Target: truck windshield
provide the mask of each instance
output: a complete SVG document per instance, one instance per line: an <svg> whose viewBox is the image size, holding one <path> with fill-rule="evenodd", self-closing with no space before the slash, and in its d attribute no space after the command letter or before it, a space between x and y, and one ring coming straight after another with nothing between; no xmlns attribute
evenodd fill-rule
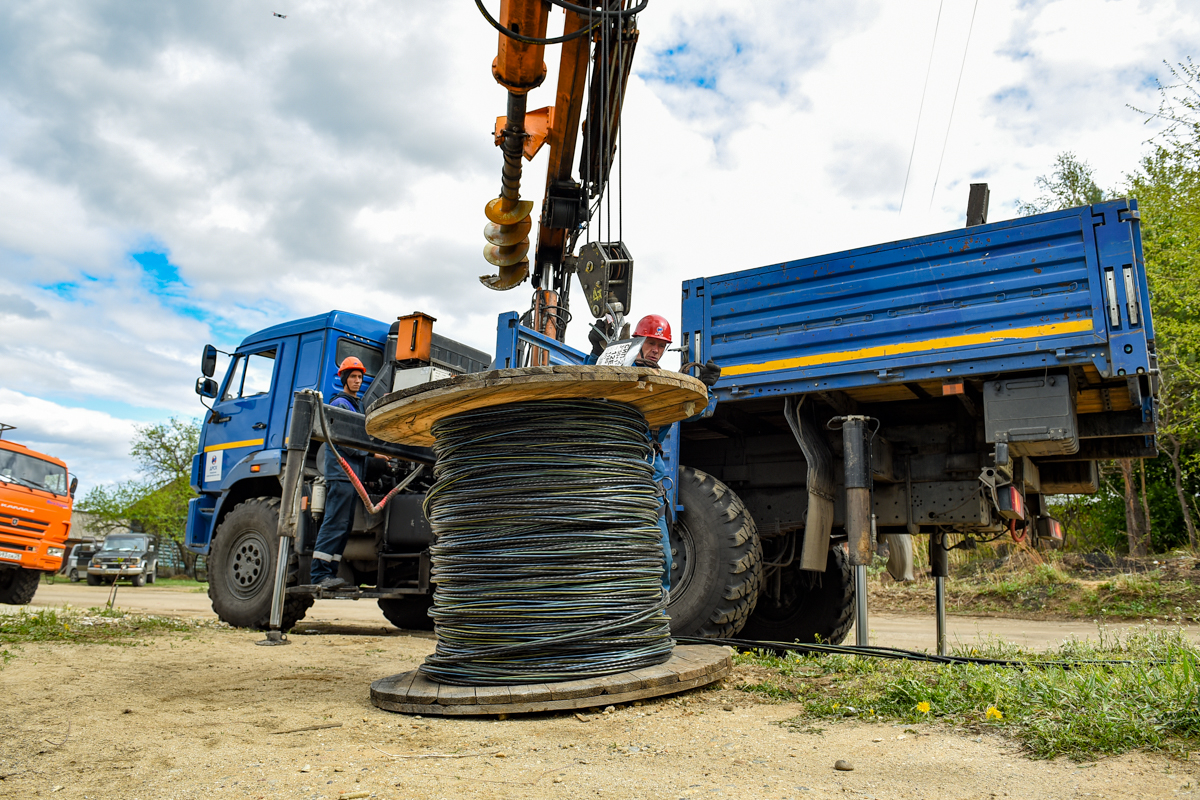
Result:
<svg viewBox="0 0 1200 800"><path fill-rule="evenodd" d="M18 484L51 492L60 495L66 495L68 490L66 468L26 454L0 449L0 481Z"/></svg>
<svg viewBox="0 0 1200 800"><path fill-rule="evenodd" d="M113 551L140 552L146 549L146 538L141 536L123 535L109 535L105 540L103 546L103 551Z"/></svg>

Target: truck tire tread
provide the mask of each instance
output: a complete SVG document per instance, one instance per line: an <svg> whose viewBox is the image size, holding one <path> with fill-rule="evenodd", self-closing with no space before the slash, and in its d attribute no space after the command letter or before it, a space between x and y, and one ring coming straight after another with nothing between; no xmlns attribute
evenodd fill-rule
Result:
<svg viewBox="0 0 1200 800"><path fill-rule="evenodd" d="M21 568L0 570L0 604L23 605L30 603L34 596L42 574L40 571Z"/></svg>
<svg viewBox="0 0 1200 800"><path fill-rule="evenodd" d="M756 610L742 630L742 638L755 640L811 643L819 639L822 643L839 644L844 641L854 622L855 591L852 566L843 547L835 546L829 552L825 573L807 573L799 569L798 562L787 568L782 580L788 589L782 607L775 607L773 598L763 595Z"/></svg>
<svg viewBox="0 0 1200 800"><path fill-rule="evenodd" d="M680 499L684 508L680 520L689 535L697 540L692 545L708 552L689 552L686 557L697 559L691 577L679 592L672 590L667 612L672 619L672 634L716 638L731 637L737 633L753 611L761 581L762 550L755 523L739 497L725 484L700 470L684 467L679 470Z"/></svg>
<svg viewBox="0 0 1200 800"><path fill-rule="evenodd" d="M277 528L280 500L276 497L259 497L242 501L225 516L217 530L209 555L209 584L208 593L214 611L221 620L235 627L263 630L269 630L271 599L278 546ZM240 525L252 524L265 530L258 531L265 545L266 553L261 582L251 598L238 598L228 587L230 549L236 544ZM287 594L284 601L281 629L286 632L302 619L315 600L310 594ZM289 558L288 584L296 582L296 572L292 567L296 557L294 553Z"/></svg>

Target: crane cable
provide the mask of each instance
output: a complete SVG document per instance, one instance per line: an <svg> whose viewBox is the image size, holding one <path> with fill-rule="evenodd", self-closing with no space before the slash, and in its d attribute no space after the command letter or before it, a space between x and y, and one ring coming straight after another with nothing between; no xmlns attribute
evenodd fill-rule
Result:
<svg viewBox="0 0 1200 800"><path fill-rule="evenodd" d="M661 503L652 475L649 429L641 413L629 406L597 400L557 400L520 403L457 414L434 423L435 482L426 495L425 511L437 540L430 548L437 648L418 669L438 682L465 685L496 685L561 681L618 673L666 662L673 648L662 588L663 556L658 520Z"/></svg>

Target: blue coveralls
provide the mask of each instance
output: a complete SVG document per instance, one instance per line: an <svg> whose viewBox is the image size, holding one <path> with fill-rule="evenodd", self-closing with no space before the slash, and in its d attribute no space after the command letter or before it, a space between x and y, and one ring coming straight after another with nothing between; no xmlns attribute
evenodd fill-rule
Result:
<svg viewBox="0 0 1200 800"><path fill-rule="evenodd" d="M324 517L316 538L310 572L310 581L314 584L336 576L353 524L355 506L360 500L351 482L342 469L331 448L325 446L324 471L326 483L326 496ZM354 473L362 480L365 453L347 448L340 448L341 452ZM362 413L361 405L356 397L342 391L330 402L331 406Z"/></svg>

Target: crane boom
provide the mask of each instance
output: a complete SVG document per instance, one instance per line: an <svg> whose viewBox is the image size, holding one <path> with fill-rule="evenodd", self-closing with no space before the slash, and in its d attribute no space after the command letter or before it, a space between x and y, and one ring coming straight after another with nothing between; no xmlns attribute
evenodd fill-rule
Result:
<svg viewBox="0 0 1200 800"><path fill-rule="evenodd" d="M648 4L633 5L633 0L586 0L582 5L561 0L501 0L498 20L491 18L481 0L476 5L499 32L498 53L492 69L495 80L508 91L507 114L497 119L494 138L504 154L500 195L486 204L485 259L497 268L496 274L480 277L482 284L498 291L514 288L531 277L535 291L532 307L533 327L561 340L565 334L570 277L574 269L573 248L605 190L615 154L621 110L636 38L635 14ZM530 244L534 203L519 196L523 159L531 160L544 144L549 148L549 161L535 247ZM562 43L554 106L528 110L527 95L544 81L547 71L543 58L546 44ZM565 13L562 37L546 38L550 5L562 7ZM628 308L627 288L611 296L622 312ZM588 303L597 318L609 311L607 302ZM613 266L627 281L633 263ZM572 176L578 155L580 180ZM588 104L586 121L581 125L585 98ZM600 294L609 288L606 271ZM593 269L593 284L603 270ZM615 251L628 255L622 243Z"/></svg>

